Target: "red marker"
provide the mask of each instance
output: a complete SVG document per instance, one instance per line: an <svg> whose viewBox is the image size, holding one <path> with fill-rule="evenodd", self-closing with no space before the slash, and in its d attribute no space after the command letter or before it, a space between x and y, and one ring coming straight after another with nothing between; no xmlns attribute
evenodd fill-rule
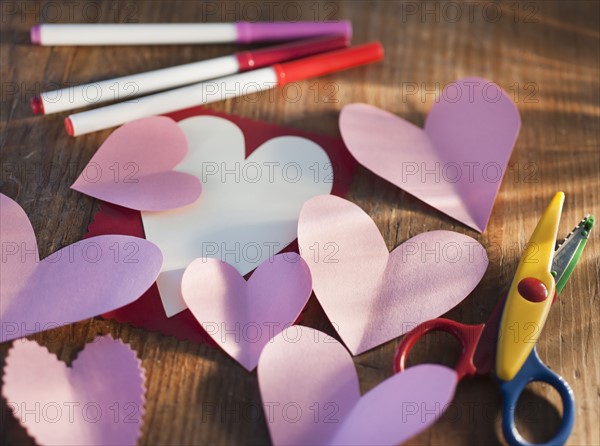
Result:
<svg viewBox="0 0 600 446"><path fill-rule="evenodd" d="M178 110L266 90L293 82L367 64L382 60L384 52L379 41L354 47L321 54L273 66L196 84L140 98L135 101L119 103L71 115L65 119L65 126L69 135L76 136L116 126L145 117L167 113Z"/></svg>
<svg viewBox="0 0 600 446"><path fill-rule="evenodd" d="M246 51L218 58L127 76L46 92L32 99L31 107L34 114L50 114L107 102L124 100L162 90L166 90L207 80L268 66L276 63L308 56L349 46L349 39L343 36L330 36L309 39L251 51Z"/></svg>

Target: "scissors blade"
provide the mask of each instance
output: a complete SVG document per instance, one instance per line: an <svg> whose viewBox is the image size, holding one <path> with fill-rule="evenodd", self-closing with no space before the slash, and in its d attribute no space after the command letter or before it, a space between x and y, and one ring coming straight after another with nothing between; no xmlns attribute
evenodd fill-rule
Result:
<svg viewBox="0 0 600 446"><path fill-rule="evenodd" d="M553 260L561 214L564 201L564 193L558 192L553 198L537 225L526 246L524 254L519 263L517 271L526 267L532 272L550 272ZM532 265L539 265L539 268L531 268Z"/></svg>
<svg viewBox="0 0 600 446"><path fill-rule="evenodd" d="M589 235L594 223L594 217L590 215L586 215L579 223L565 238L563 242L556 247L554 258L552 265L552 273L555 277L557 294L560 294L570 277L576 265L587 242Z"/></svg>
<svg viewBox="0 0 600 446"><path fill-rule="evenodd" d="M568 280L577 263L586 244L591 230L595 221L593 216L589 215L584 217L556 248L552 265L552 273L555 277L557 294L560 295L562 289ZM478 374L488 374L493 368L495 351L498 340L498 330L506 296L505 294L499 301L487 320L474 355L473 362L476 367Z"/></svg>
<svg viewBox="0 0 600 446"><path fill-rule="evenodd" d="M560 218L564 201L564 193L560 192L555 195L539 221L522 255L506 299L500 323L496 360L496 374L502 380L509 381L518 373L536 344L545 322L554 297L556 284L551 272Z"/></svg>
<svg viewBox="0 0 600 446"><path fill-rule="evenodd" d="M494 308L484 325L484 328L481 335L473 357L473 362L479 375L485 375L490 373L494 368L495 355L498 341L499 326L506 298L506 295L503 295Z"/></svg>

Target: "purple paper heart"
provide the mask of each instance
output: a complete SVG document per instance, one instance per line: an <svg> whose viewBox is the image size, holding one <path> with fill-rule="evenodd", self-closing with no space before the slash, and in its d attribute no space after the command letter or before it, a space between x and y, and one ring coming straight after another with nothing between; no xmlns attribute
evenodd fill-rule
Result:
<svg viewBox="0 0 600 446"><path fill-rule="evenodd" d="M135 301L152 285L158 275L162 262L162 254L156 245L143 239L128 236L114 235L93 237L70 245L39 261L36 240L32 227L23 209L12 200L0 193L0 234L2 242L2 261L0 265L0 343L89 318L114 310Z"/></svg>
<svg viewBox="0 0 600 446"><path fill-rule="evenodd" d="M272 440L275 445L343 445L358 444L396 445L402 443L434 423L447 407L453 396L457 380L456 373L451 369L437 365L422 365L413 367L386 380L361 398L358 379L352 358L341 344L322 332L304 326L295 326L285 330L274 338L264 349L258 364L258 376L262 401Z"/></svg>
<svg viewBox="0 0 600 446"><path fill-rule="evenodd" d="M190 174L173 170L184 158L188 149L188 143L185 135L177 123L170 118L156 116L134 121L124 125L113 132L101 146L84 169L71 188L87 195L128 208L147 211L161 211L181 207L192 203L200 196L201 186L198 178Z"/></svg>
<svg viewBox="0 0 600 446"><path fill-rule="evenodd" d="M135 445L140 435L145 401L145 374L135 352L126 344L106 336L97 339L82 351L69 367L33 341L18 341L8 353L4 372L2 393L15 416L39 445Z"/></svg>
<svg viewBox="0 0 600 446"><path fill-rule="evenodd" d="M297 253L281 253L261 263L247 282L234 267L218 259L206 258L196 259L185 271L182 281L182 294L187 306L210 336L232 357L248 370L252 370L256 367L260 353L273 336L292 324L298 317L312 292L312 284L308 266Z"/></svg>
<svg viewBox="0 0 600 446"><path fill-rule="evenodd" d="M504 174L520 129L521 122L518 111L508 94L492 82L478 78L465 78L448 85L432 107L423 129L388 112L366 104L350 104L341 111L339 123L342 136L349 150L359 163L376 174L440 211L481 232L485 230Z"/></svg>
<svg viewBox="0 0 600 446"><path fill-rule="evenodd" d="M442 315L466 298L479 282L487 269L488 261L484 248L475 240L465 235L450 231L431 231L420 234L406 241L390 253L373 220L358 206L339 197L322 195L307 201L301 210L298 228L298 243L302 254L310 268L315 295L347 347L355 356L403 334L422 322Z"/></svg>

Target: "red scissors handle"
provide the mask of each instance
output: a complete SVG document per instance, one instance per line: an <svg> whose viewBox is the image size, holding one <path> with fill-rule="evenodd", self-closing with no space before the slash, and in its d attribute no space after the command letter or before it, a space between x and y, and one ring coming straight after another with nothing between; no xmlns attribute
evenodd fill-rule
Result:
<svg viewBox="0 0 600 446"><path fill-rule="evenodd" d="M411 350L418 341L428 333L438 331L445 332L453 336L460 344L462 349L461 354L455 368L459 380L465 377L474 376L477 372L477 368L473 361L474 355L485 326L485 324L473 325L462 324L445 318L438 318L424 322L405 335L398 347L394 360L394 368L395 372L400 372L405 370L406 366L406 360Z"/></svg>

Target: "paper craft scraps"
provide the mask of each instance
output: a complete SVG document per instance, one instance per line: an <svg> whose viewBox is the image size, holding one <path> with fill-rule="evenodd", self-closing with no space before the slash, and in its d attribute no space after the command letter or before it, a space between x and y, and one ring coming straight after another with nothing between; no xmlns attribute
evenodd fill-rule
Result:
<svg viewBox="0 0 600 446"><path fill-rule="evenodd" d="M109 202L136 210L159 211L182 207L190 204L197 200L201 192L201 184L197 177L184 172L177 166L184 158L188 150L187 140L180 127L171 118L156 116L131 122L116 129L101 146L84 169L71 188L87 195Z"/></svg>
<svg viewBox="0 0 600 446"><path fill-rule="evenodd" d="M224 117L242 129L246 142L246 157L268 140L281 136L298 136L312 140L325 150L333 166L334 178L332 193L338 195L344 195L347 191L356 167L356 162L348 152L340 138L317 135L290 128L213 111L205 108L198 107L180 111L169 115L176 121L198 115ZM206 333L188 309L187 309L167 319L156 285L154 285L139 299L124 307L106 314L105 317L146 329L193 342L215 345L213 340ZM102 203L89 228L86 237L108 234L120 234L145 237L139 212L108 203ZM283 251L297 251L297 246L295 241Z"/></svg>
<svg viewBox="0 0 600 446"><path fill-rule="evenodd" d="M475 239L452 231L433 231L420 234L406 241L390 253L373 220L355 204L338 197L323 195L307 201L301 211L298 228L298 239L301 255L310 267L315 295L340 336L352 354L357 355L404 334L422 322L442 315L466 298L479 282L487 268L488 260L484 249Z"/></svg>
<svg viewBox="0 0 600 446"><path fill-rule="evenodd" d="M234 267L217 259L195 259L184 272L182 283L182 294L187 305L205 330L228 354L249 371L255 368L262 350L272 337L293 324L306 304L312 292L311 276L307 265L297 253L282 253L264 261L246 282Z"/></svg>
<svg viewBox="0 0 600 446"><path fill-rule="evenodd" d="M181 170L200 177L203 185L203 194L199 200L186 208L168 212L141 212L146 238L161 247L165 260L157 282L167 317L186 309L186 305L181 295L181 278L186 267L197 257L215 258L231 263L243 276L265 260L279 252L295 239L298 214L304 201L314 196L330 193L333 181L333 173L331 163L325 151L312 140L295 136L278 137L265 142L246 159L246 145L243 131L231 121L219 117L201 116L186 119L178 123L188 138L189 152L180 165Z"/></svg>
<svg viewBox="0 0 600 446"><path fill-rule="evenodd" d="M361 397L357 374L351 357L342 345L322 332L304 326L293 326L277 335L264 349L258 363L258 378L265 415L273 443L279 445L363 445L367 444L388 445L401 444L434 423L448 406L452 399L457 381L456 373L447 367L436 365L419 365L391 377Z"/></svg>
<svg viewBox="0 0 600 446"><path fill-rule="evenodd" d="M22 208L7 196L0 194L0 234L2 242L2 261L0 265L0 343L100 315L131 303L144 293L156 279L162 263L162 255L157 246L143 239L120 235L107 235L90 238L65 247L40 261L34 232L30 222Z"/></svg>
<svg viewBox="0 0 600 446"><path fill-rule="evenodd" d="M216 345L210 336L205 332L192 314L188 309L170 318L166 317L156 283L154 283L139 299L121 308L103 314L103 318L112 319L122 323L128 323L152 331L157 331L165 335L174 336L181 340L186 340L201 344ZM102 202L99 211L95 214L93 222L89 225L87 233L84 238L107 234L119 234L140 237L145 237L142 225L140 212L109 203Z"/></svg>
<svg viewBox="0 0 600 446"><path fill-rule="evenodd" d="M480 232L485 230L505 171L520 129L521 122L517 108L506 92L492 82L479 78L465 78L449 84L443 91L439 100L434 103L422 130L406 120L367 104L352 104L343 108L340 117L340 130L347 147L359 163L376 174L440 211Z"/></svg>
<svg viewBox="0 0 600 446"><path fill-rule="evenodd" d="M135 445L140 436L145 402L145 373L135 352L126 344L109 336L97 338L84 349L72 363L70 368L35 342L26 340L16 342L8 354L4 372L2 393L14 415L39 445Z"/></svg>

